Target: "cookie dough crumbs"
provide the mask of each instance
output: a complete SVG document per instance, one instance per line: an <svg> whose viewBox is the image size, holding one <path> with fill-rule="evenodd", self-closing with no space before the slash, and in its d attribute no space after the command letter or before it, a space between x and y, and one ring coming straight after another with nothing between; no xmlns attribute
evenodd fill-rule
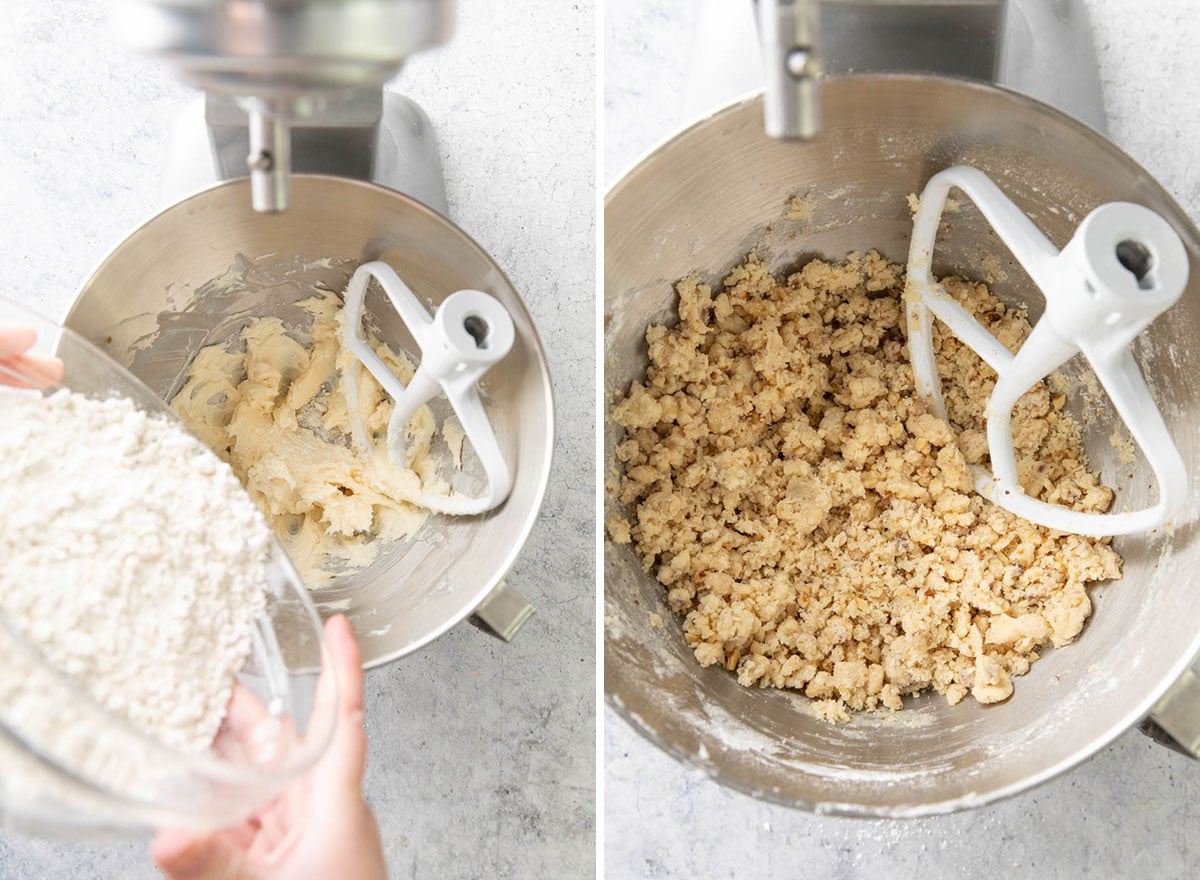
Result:
<svg viewBox="0 0 1200 880"><path fill-rule="evenodd" d="M850 716L843 701L835 699L824 699L822 700L815 700L810 703L812 713L817 719L830 722L845 722L850 720Z"/></svg>
<svg viewBox="0 0 1200 880"><path fill-rule="evenodd" d="M454 466L458 470L462 470L464 443L466 435L457 417L451 416L446 419L442 428L442 437L450 452Z"/></svg>
<svg viewBox="0 0 1200 880"><path fill-rule="evenodd" d="M999 258L993 254L986 254L981 258L980 267L984 274L984 280L989 284L1002 283L1008 280L1008 274L1002 267Z"/></svg>
<svg viewBox="0 0 1200 880"><path fill-rule="evenodd" d="M812 201L806 196L795 195L790 198L788 202L788 209L785 215L786 219L799 221L804 224L811 223L814 217L815 211Z"/></svg>
<svg viewBox="0 0 1200 880"><path fill-rule="evenodd" d="M909 193L906 197L906 202L911 215L915 216L919 212L921 204L921 199L916 193ZM943 213L959 213L961 210L961 203L956 199L952 197L947 197L944 203L943 209Z"/></svg>
<svg viewBox="0 0 1200 880"><path fill-rule="evenodd" d="M624 473L617 499L634 515L608 517L608 533L616 543L631 539L646 569L656 574L700 664L729 667L742 685L796 689L811 699L817 716L838 722L854 710L902 707L902 697L933 688L954 705L969 694L983 704L1005 700L1047 645L1065 646L1078 635L1091 610L1087 585L1120 576L1120 559L1106 540L1057 533L1020 519L974 493L969 465L987 463L983 410L996 376L973 352L938 325L933 338L951 425L931 414L915 394L902 325L903 268L872 252L837 264L814 260L786 279L775 279L754 255L731 272L718 292L691 276L677 283L679 326L647 328L650 362L644 383L635 382L613 408L612 419L626 431L615 452ZM1039 384L1014 407L1013 431L1022 488L1034 497L1079 511L1104 512L1114 497L1085 466L1079 427ZM1005 308L983 284L947 278L945 288L1014 352L1031 329L1023 313Z"/></svg>
<svg viewBox="0 0 1200 880"><path fill-rule="evenodd" d="M610 538L614 543L621 544L629 544L632 539L631 533L632 527L629 521L625 517L618 514L613 514L608 517L606 521L606 529Z"/></svg>
<svg viewBox="0 0 1200 880"><path fill-rule="evenodd" d="M424 487L445 491L429 448L437 427L429 407L421 407L409 421L408 469L395 467L387 454L386 435L393 402L367 370L359 370L358 407L372 446L364 451L351 442L350 416L342 383L343 371L353 363L353 354L341 347L341 299L333 292L321 291L301 304L312 317L311 328L303 334L274 317L255 318L240 334L244 350L229 350L218 344L199 350L185 385L171 401L171 407L206 444L230 465L274 528L309 589L317 588L344 572L364 567L374 560L382 544L414 536L429 514L414 503ZM403 382L411 381L415 366L404 356L375 339L372 347Z"/></svg>
<svg viewBox="0 0 1200 880"><path fill-rule="evenodd" d="M1122 465L1132 465L1136 459L1136 446L1131 436L1125 435L1119 432L1114 432L1109 437L1109 443L1112 448L1116 450L1118 463Z"/></svg>

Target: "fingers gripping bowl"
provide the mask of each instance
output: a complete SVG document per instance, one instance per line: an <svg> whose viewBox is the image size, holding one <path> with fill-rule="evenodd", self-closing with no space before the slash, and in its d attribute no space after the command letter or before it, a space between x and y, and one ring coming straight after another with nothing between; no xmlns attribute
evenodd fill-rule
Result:
<svg viewBox="0 0 1200 880"><path fill-rule="evenodd" d="M340 576L313 593L321 613L345 612L354 626L366 667L382 664L421 647L470 614L504 577L531 531L544 495L551 461L553 408L547 363L533 323L516 290L488 254L449 221L410 198L379 186L341 178L296 174L289 211L270 215L253 212L246 180L226 182L192 195L153 217L119 244L84 283L65 323L100 346L166 400L184 385L196 353L210 344L236 345L239 334L255 317L272 316L291 326L303 326L307 315L297 304L322 289L341 295L357 266L378 259L393 268L431 312L455 290L474 289L492 294L512 318L516 337L511 351L488 371L480 386L487 414L514 482L505 504L483 516L429 518L412 539L390 544L368 567ZM365 313L383 341L415 356L420 350L385 297L373 288L365 298ZM470 452L451 488L467 497L484 494L488 477ZM450 409L433 410L439 421Z"/></svg>
<svg viewBox="0 0 1200 880"><path fill-rule="evenodd" d="M248 656L233 672L238 676L214 742L198 754L179 749L111 708L53 661L17 620L0 613L0 652L9 678L0 710L0 809L6 825L38 833L88 834L126 832L169 826L203 830L234 824L267 802L312 765L326 749L335 723L336 682L328 665L317 612L305 588L276 541L268 547L261 606L254 614ZM0 326L33 330L34 344L27 357L1 359L0 404L13 412L19 397L65 390L97 402L120 397L150 417L176 421L159 399L132 375L79 336L12 303L0 299ZM162 629L165 624L147 606L124 610L115 604L89 610L88 617L72 626L76 638L85 639L99 631L115 631L130 639L147 627ZM172 604L174 583L147 585ZM62 363L48 375L43 365ZM152 656L147 670L157 676ZM157 709L170 713L167 699ZM87 436L71 439L88 444Z"/></svg>
<svg viewBox="0 0 1200 880"><path fill-rule="evenodd" d="M824 83L825 127L816 139L803 143L776 142L763 135L757 99L727 107L677 135L644 158L611 189L606 199L605 388L608 405L646 370L646 325L673 322L674 282L694 272L715 286L754 249L777 275L818 257L834 260L873 248L902 263L908 250L912 219L906 197L944 167L970 164L991 176L1060 248L1091 209L1109 200L1141 203L1166 218L1185 242L1193 279L1179 304L1139 341L1136 354L1191 473L1197 473L1196 392L1187 379L1200 358L1189 341L1200 328L1196 267L1198 234L1186 217L1144 171L1099 135L1034 101L990 87L921 77L856 77ZM1113 543L1124 560L1122 580L1091 590L1094 614L1075 645L1046 653L1019 682L1012 700L990 707L922 695L895 716L866 713L838 726L816 720L802 709L805 698L788 692L744 688L720 667L699 668L684 640L679 620L663 610L665 593L628 545L605 545L605 676L609 700L637 729L674 754L729 785L781 803L852 813L895 815L946 811L1015 793L1077 763L1143 717L1191 661L1200 643L1200 598L1188 582L1197 503L1193 490L1172 537L1131 536ZM1006 305L1029 305L1031 320L1041 311L1037 291L966 199L941 232L934 271L987 280ZM1143 462L1122 467L1110 442L1111 423L1080 414L1088 458L1131 510L1154 500ZM620 430L606 421L606 476L613 485ZM623 512L609 496L610 513ZM787 210L794 198L805 210Z"/></svg>

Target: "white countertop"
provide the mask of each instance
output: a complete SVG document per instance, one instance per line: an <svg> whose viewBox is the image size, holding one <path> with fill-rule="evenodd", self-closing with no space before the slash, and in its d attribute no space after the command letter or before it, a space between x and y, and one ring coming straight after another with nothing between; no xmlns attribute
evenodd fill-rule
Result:
<svg viewBox="0 0 1200 880"><path fill-rule="evenodd" d="M542 516L510 579L538 611L509 645L465 623L419 653L368 674L366 683L369 750L366 790L378 816L393 877L423 878L589 877L594 861L594 751L593 336L595 201L594 11L590 4L461 1L453 42L412 60L392 86L419 101L433 121L441 147L452 218L492 254L525 298L546 346L553 373L558 421L554 472ZM167 127L195 93L177 85L166 71L111 46L103 33L105 3L100 0L45 0L0 5L0 276L0 294L32 302L51 315L63 316L79 283L110 247L155 210ZM42 842L0 834L0 878L156 878L143 841L85 846Z"/></svg>
<svg viewBox="0 0 1200 880"><path fill-rule="evenodd" d="M878 821L822 817L762 803L726 789L675 762L628 727L611 709L605 712L605 875L614 878L696 877L703 878L792 877L831 878L995 878L1025 876L1042 878L1195 877L1200 871L1200 838L1193 832L1200 820L1200 765L1131 731L1083 766L1032 792L971 812L922 820ZM1200 166L1194 159L1200 134L1200 70L1190 40L1200 36L1200 19L1191 0L1162 0L1148 5L1128 0L1089 0L1111 137L1158 178L1194 219L1200 219ZM690 0L607 0L605 19L605 178L608 182L681 123L679 107L695 4Z"/></svg>

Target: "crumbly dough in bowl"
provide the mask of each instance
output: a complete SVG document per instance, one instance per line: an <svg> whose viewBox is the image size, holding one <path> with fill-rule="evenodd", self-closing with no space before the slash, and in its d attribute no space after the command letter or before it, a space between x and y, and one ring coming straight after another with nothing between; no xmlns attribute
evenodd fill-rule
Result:
<svg viewBox="0 0 1200 880"><path fill-rule="evenodd" d="M995 374L953 335L935 329L935 348L952 426L932 415L914 393L902 324L903 268L873 253L837 264L814 260L786 279L775 279L754 255L732 271L718 293L692 276L677 283L679 326L647 328L650 368L613 408L612 419L627 431L616 452L624 471L616 494L631 516L611 515L606 529L616 543L633 543L644 565L666 587L669 606L684 617L684 633L699 662L733 669L742 685L798 689L811 699L819 717L844 721L851 710L901 707L903 696L934 688L954 704L969 694L983 704L1005 700L1046 645L1065 646L1078 635L1091 610L1088 584L1120 576L1120 559L1106 540L1063 534L1020 520L974 493L968 465L986 461L983 411ZM1079 427L1064 411L1065 398L1043 383L1027 392L1014 411L1013 432L1022 486L1031 496L1083 511L1105 511L1114 497L1085 465ZM1022 312L1005 309L984 285L948 278L944 286L1013 351L1031 330Z"/></svg>

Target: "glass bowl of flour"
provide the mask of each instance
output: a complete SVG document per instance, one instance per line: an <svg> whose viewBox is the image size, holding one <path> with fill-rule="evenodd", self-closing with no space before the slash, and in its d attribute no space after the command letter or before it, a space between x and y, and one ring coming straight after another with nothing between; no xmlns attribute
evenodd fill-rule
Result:
<svg viewBox="0 0 1200 880"><path fill-rule="evenodd" d="M84 339L12 302L0 299L0 669L0 817L6 825L37 833L73 834L134 833L158 827L217 828L239 821L275 797L324 752L335 722L336 685L326 659L319 616L293 566L226 463L211 452L138 380Z"/></svg>

